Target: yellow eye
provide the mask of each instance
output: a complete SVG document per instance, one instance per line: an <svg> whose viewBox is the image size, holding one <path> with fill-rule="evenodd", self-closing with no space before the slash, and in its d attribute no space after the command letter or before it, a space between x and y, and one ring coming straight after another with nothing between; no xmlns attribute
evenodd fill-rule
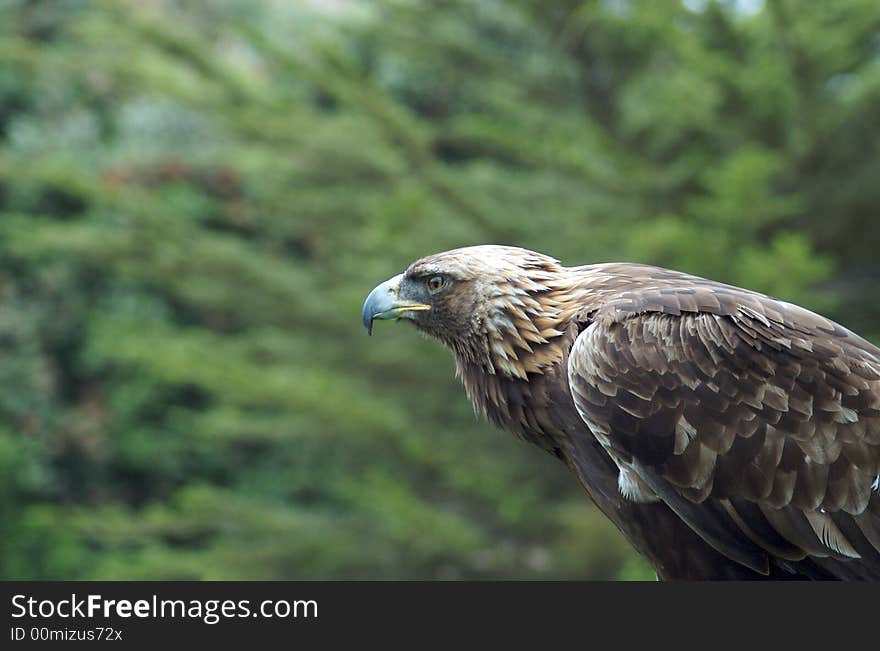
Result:
<svg viewBox="0 0 880 651"><path fill-rule="evenodd" d="M432 293L436 293L444 287L445 283L445 279L441 276L437 275L438 276L434 276L427 280L426 284L428 289Z"/></svg>

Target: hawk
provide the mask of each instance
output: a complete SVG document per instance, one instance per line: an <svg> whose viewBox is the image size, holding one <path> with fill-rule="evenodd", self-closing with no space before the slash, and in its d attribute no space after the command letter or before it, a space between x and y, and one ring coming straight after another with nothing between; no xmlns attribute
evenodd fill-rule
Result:
<svg viewBox="0 0 880 651"><path fill-rule="evenodd" d="M450 348L457 373L477 413L559 458L576 476L596 505L651 564L660 580L792 578L880 581L880 349L847 329L804 308L762 294L675 271L640 264L611 263L566 267L550 256L514 247L488 245L456 249L423 258L369 292L361 315L369 333L376 319L404 319Z"/></svg>

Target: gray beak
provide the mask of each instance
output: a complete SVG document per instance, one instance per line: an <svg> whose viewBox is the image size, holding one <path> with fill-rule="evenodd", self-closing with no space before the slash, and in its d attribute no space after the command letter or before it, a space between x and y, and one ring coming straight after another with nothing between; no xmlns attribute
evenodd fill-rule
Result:
<svg viewBox="0 0 880 651"><path fill-rule="evenodd" d="M362 312L362 320L369 336L372 332L372 325L374 320L398 319L404 317L409 312L431 310L430 305L400 300L398 295L400 284L403 278L403 274L399 274L375 287L366 298Z"/></svg>

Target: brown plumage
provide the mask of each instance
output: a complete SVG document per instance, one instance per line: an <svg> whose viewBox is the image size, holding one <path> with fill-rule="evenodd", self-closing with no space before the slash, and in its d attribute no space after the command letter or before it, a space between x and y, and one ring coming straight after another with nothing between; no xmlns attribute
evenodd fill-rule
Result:
<svg viewBox="0 0 880 651"><path fill-rule="evenodd" d="M560 458L572 469L597 505L651 563L661 579L792 578L880 580L880 349L839 325L795 305L746 290L673 271L643 265L616 263L566 268L548 256L512 247L478 246L425 257L374 290L363 307L365 325L378 318L406 318L453 350L457 372L476 411Z"/></svg>

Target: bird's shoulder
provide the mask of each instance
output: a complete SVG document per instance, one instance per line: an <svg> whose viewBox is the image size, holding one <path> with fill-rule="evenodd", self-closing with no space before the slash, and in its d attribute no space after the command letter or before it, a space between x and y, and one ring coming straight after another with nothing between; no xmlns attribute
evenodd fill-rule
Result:
<svg viewBox="0 0 880 651"><path fill-rule="evenodd" d="M880 350L838 324L804 308L757 293L677 273L640 267L630 276L636 280L619 285L581 315L584 324L568 358L569 381L574 401L584 420L620 455L656 469L697 502L712 494L733 493L779 506L794 502L804 508L845 509L855 513L865 508L871 482L880 470ZM853 485L838 484L845 474Z"/></svg>
<svg viewBox="0 0 880 651"><path fill-rule="evenodd" d="M765 344L787 344L783 332L791 335L797 343L807 344L803 340L826 339L837 343L859 356L880 361L880 349L855 333L830 319L799 305L758 292L670 269L635 263L602 263L572 269L574 276L591 285L592 290L574 317L583 330L587 325L598 323L607 327L627 321L639 327L647 327L667 317L685 317L684 321L691 324L694 315L712 315L719 318L709 320L731 326L751 335L745 342L754 346ZM709 337L706 342L728 347L730 341L718 339L718 330L690 329L686 331L697 337Z"/></svg>
<svg viewBox="0 0 880 651"><path fill-rule="evenodd" d="M759 567L752 545L782 559L862 558L857 570L875 578L880 565L880 349L833 321L799 306L754 292L666 270L618 266L604 269L603 293L578 314L580 331L568 358L569 387L578 413L620 466L635 470L642 481L717 550L752 567Z"/></svg>

